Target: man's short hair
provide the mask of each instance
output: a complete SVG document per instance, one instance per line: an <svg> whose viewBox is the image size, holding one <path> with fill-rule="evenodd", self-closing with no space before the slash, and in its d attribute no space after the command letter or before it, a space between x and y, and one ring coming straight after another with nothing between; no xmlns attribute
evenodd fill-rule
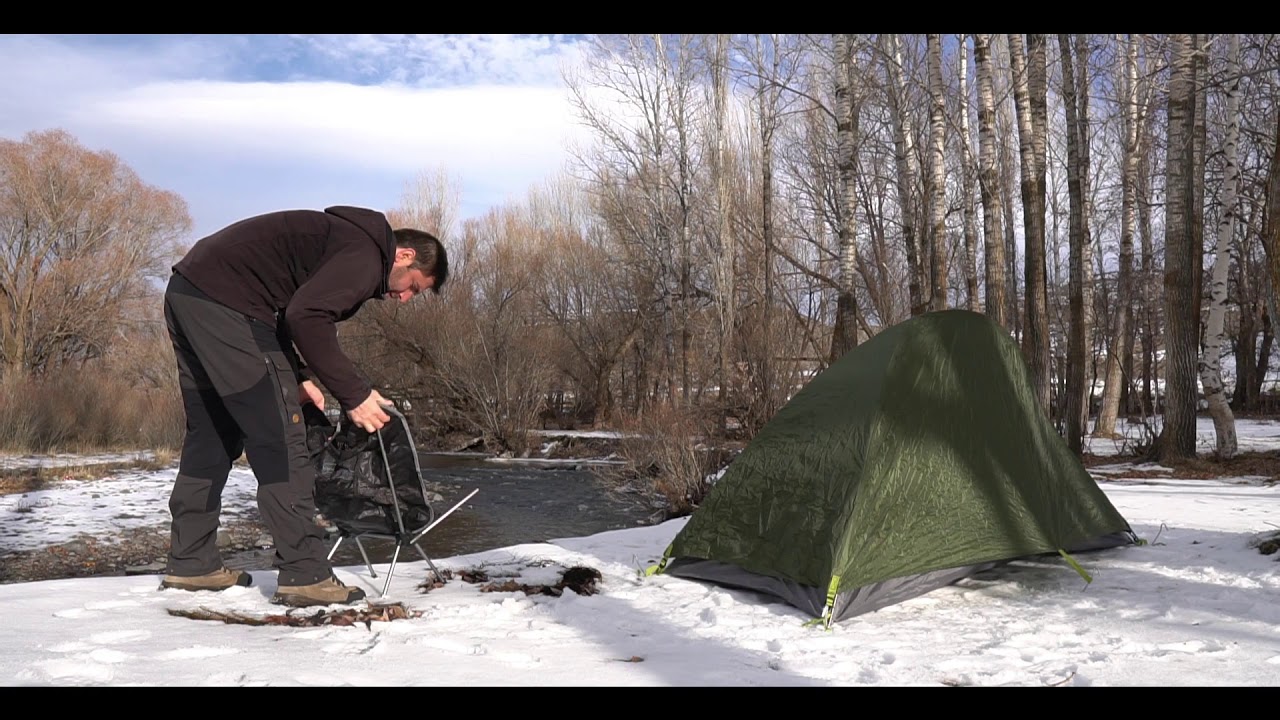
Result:
<svg viewBox="0 0 1280 720"><path fill-rule="evenodd" d="M415 260L408 268L421 270L426 275L435 278L431 289L438 295L448 278L448 259L446 250L438 238L428 232L411 228L394 229L396 246L413 249L416 255Z"/></svg>

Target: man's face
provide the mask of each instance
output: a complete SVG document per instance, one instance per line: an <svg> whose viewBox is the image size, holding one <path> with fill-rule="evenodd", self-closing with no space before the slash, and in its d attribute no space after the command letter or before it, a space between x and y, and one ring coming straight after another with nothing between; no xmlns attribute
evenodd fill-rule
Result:
<svg viewBox="0 0 1280 720"><path fill-rule="evenodd" d="M436 278L428 276L420 269L410 269L410 265L414 262L415 254L412 249L398 248L389 279L387 298L396 300L402 303L407 302L420 293L432 288Z"/></svg>

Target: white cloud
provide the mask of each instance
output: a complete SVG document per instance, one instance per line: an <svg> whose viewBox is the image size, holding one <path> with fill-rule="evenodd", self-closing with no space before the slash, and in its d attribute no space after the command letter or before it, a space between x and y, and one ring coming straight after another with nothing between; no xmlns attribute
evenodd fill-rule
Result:
<svg viewBox="0 0 1280 720"><path fill-rule="evenodd" d="M83 104L70 112L69 121L75 126L92 126L121 141L137 135L174 148L192 148L204 153L269 153L280 158L410 174L438 163L462 171L504 171L522 177L554 167L575 127L565 92L560 88L481 86L438 89L416 89L400 86L362 86L329 82L241 83L191 81L148 84Z"/></svg>
<svg viewBox="0 0 1280 720"><path fill-rule="evenodd" d="M582 41L551 36L478 35L182 36L18 36L0 36L0 96L0 138L17 139L32 131L64 128L90 149L114 151L155 186L180 192L190 204L197 229L206 230L237 219L227 214L261 206L294 206L323 197L342 205L354 197L383 208L397 203L398 194L373 202L426 168L443 168L461 179L465 204L476 210L476 192L494 204L516 197L564 166L567 145L583 132L573 115L560 70L581 58Z"/></svg>

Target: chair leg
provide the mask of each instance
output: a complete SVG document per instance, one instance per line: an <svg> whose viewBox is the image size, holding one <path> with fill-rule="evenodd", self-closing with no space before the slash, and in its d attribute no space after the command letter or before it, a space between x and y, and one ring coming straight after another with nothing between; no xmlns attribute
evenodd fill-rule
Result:
<svg viewBox="0 0 1280 720"><path fill-rule="evenodd" d="M437 582L443 582L444 579L441 573L430 558L421 547L415 541L412 545L429 567Z"/></svg>
<svg viewBox="0 0 1280 720"><path fill-rule="evenodd" d="M327 559L332 560L333 557L344 538L343 536L339 535L328 554Z"/></svg>
<svg viewBox="0 0 1280 720"><path fill-rule="evenodd" d="M393 554L385 583L383 588L381 597L385 598L389 592L389 588L402 546L402 544L398 543Z"/></svg>
<svg viewBox="0 0 1280 720"><path fill-rule="evenodd" d="M359 536L355 536L355 541L370 573L370 576L376 578L377 575L369 558L365 548Z"/></svg>

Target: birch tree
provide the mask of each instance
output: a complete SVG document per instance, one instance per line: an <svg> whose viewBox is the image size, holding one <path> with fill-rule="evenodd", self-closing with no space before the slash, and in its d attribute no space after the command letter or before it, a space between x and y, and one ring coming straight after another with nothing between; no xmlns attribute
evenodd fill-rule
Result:
<svg viewBox="0 0 1280 720"><path fill-rule="evenodd" d="M1066 118L1068 163L1067 180L1070 205L1069 212L1069 304L1067 372L1065 411L1066 439L1073 452L1082 453L1084 429L1087 423L1087 375L1086 352L1091 326L1091 315L1086 311L1085 274L1089 266L1086 198L1088 194L1088 169L1084 148L1088 143L1087 124L1081 90L1086 87L1087 79L1084 75L1085 59L1080 56L1073 57L1073 44L1070 34L1058 34L1062 73L1063 102ZM1076 62L1081 66L1078 71L1082 76L1078 85Z"/></svg>
<svg viewBox="0 0 1280 720"><path fill-rule="evenodd" d="M902 226L903 242L908 268L909 301L912 315L921 314L928 306L929 300L924 291L923 262L916 232L917 206L915 186L920 175L914 149L914 130L905 102L907 95L902 73L902 58L899 35L881 35L883 61L888 81L886 92L893 125L900 219Z"/></svg>
<svg viewBox="0 0 1280 720"><path fill-rule="evenodd" d="M965 308L971 311L978 311L978 283L976 267L976 252L977 238L974 201L974 181L975 167L969 119L970 109L970 97L968 81L968 56L965 35L958 35L957 49L959 88L959 123L961 158L961 204L964 251L964 277L966 289Z"/></svg>
<svg viewBox="0 0 1280 720"><path fill-rule="evenodd" d="M996 118L990 51L991 34L974 34L973 39L975 74L978 88L979 186L983 215L984 274L985 286L985 313L1001 326L1010 330L1008 295L1002 221L1002 193L1000 173L997 167Z"/></svg>
<svg viewBox="0 0 1280 720"><path fill-rule="evenodd" d="M1139 153L1139 129L1146 112L1146 103L1140 104L1137 65L1138 41L1131 33L1123 41L1124 58L1122 80L1122 101L1123 133L1121 191L1121 220L1118 276L1116 294L1117 300L1107 346L1103 399L1093 434L1102 437L1115 437L1123 386L1128 383L1128 375L1122 373L1130 356L1132 331L1134 240L1136 217L1136 200Z"/></svg>
<svg viewBox="0 0 1280 720"><path fill-rule="evenodd" d="M1218 456L1227 459L1234 457L1237 451L1234 416L1226 396L1221 370L1221 360L1226 310L1228 272L1231 242L1237 215L1237 193L1240 177L1238 162L1239 114L1239 35L1232 33L1228 35L1225 91L1227 122L1224 155L1225 164L1213 267L1203 352L1199 367L1200 380L1214 424Z"/></svg>
<svg viewBox="0 0 1280 720"><path fill-rule="evenodd" d="M1022 174L1021 181L1025 235L1025 254L1026 322L1023 347L1031 373L1034 392L1042 410L1048 415L1050 406L1050 353L1047 305L1047 280L1045 256L1044 138L1045 44L1043 35L1029 35L1026 48L1020 35L1010 34L1008 38L1013 76Z"/></svg>
<svg viewBox="0 0 1280 720"><path fill-rule="evenodd" d="M1083 311L1083 297L1081 256L1083 211L1079 159L1080 133L1073 61L1069 36L1060 33L1057 37L1060 51L1062 79L1062 98L1066 120L1067 170L1066 174L1069 199L1069 270L1068 289L1069 315L1066 331L1068 344L1064 419L1068 446L1077 453L1082 451L1081 396L1085 372L1085 338L1081 318Z"/></svg>
<svg viewBox="0 0 1280 720"><path fill-rule="evenodd" d="M949 271L948 262L949 255L945 221L946 216L945 145L945 108L941 64L941 37L937 34L926 34L928 80L930 104L930 168L928 173L930 229L929 235L930 265L930 309L936 311L948 308Z"/></svg>
<svg viewBox="0 0 1280 720"><path fill-rule="evenodd" d="M856 208L855 181L855 138L856 116L854 110L852 81L852 61L853 35L838 34L833 37L833 50L835 57L835 100L837 119L838 168L840 191L839 224L839 287L837 295L837 308L830 355L832 363L857 345L857 307L855 290L856 256L855 212Z"/></svg>

